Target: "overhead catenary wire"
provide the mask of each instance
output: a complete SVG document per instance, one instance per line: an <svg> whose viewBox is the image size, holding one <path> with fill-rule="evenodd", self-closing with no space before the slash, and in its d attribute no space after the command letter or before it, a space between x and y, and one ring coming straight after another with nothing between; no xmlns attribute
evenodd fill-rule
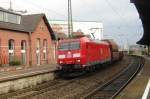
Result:
<svg viewBox="0 0 150 99"><path fill-rule="evenodd" d="M117 9L115 9L115 7L109 2L109 0L105 0L108 6L111 8L112 10L120 19L122 23L123 22L125 27L128 28L128 30L130 30L130 32L133 34L134 37L137 36L139 34L139 32L143 32L143 30L139 30L139 27L138 26L134 27L134 31L132 30L132 27L129 26L125 21L126 20L123 16L121 16L121 14L119 14L119 11L117 11ZM128 31L123 31L123 32L128 32ZM140 29L142 29L141 27ZM123 21L124 21L124 22ZM132 31L131 31L132 30ZM134 34L133 33L134 33ZM138 37L137 38L138 38ZM129 39L128 39L129 40ZM131 39L132 40L132 39Z"/></svg>
<svg viewBox="0 0 150 99"><path fill-rule="evenodd" d="M119 18L121 22L126 20L123 18L125 17L122 17L112 4L108 1L110 0L105 0L107 4L110 8ZM126 27L130 28L126 23L125 26ZM125 23L125 22L124 21L124 23ZM120 27L121 27L121 26L120 25Z"/></svg>
<svg viewBox="0 0 150 99"><path fill-rule="evenodd" d="M62 16L67 18L67 16L65 14L59 13L53 10L42 6L34 3L28 0L26 0L27 3L36 7L41 8L42 8L53 13L57 15Z"/></svg>
<svg viewBox="0 0 150 99"><path fill-rule="evenodd" d="M122 16L119 14L119 10L118 12L113 5L108 1L110 0L105 0L107 4L112 10L120 19L122 21L123 21L127 20ZM129 28L130 28L132 27L128 26L128 24L124 25ZM124 22L124 23L125 23L126 22ZM138 29L138 28L137 27L137 29Z"/></svg>
<svg viewBox="0 0 150 99"><path fill-rule="evenodd" d="M111 10L117 15L121 21L119 21L124 23L124 27L128 28L128 29L130 29L131 31L132 27L128 26L128 24L125 22L126 19L123 16L121 16L121 14L119 14L119 11L117 11L117 9L109 2L109 0L105 0L106 3L107 3L107 5L109 6ZM139 31L138 31L138 27L136 27L133 32L134 34L136 33L136 36ZM127 30L126 31L122 31L122 32L127 32ZM121 24L120 27L121 27ZM136 32L134 33L134 32ZM123 21L124 21L124 22ZM120 28L119 29L120 29ZM140 31L141 32L141 31ZM120 34L120 33L119 33ZM124 36L125 36L125 35Z"/></svg>

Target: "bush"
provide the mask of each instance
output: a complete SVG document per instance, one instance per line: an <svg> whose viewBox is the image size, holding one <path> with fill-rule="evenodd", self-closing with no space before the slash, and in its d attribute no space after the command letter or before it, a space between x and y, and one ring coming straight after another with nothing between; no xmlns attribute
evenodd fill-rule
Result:
<svg viewBox="0 0 150 99"><path fill-rule="evenodd" d="M20 61L19 57L15 56L11 56L13 57L10 57L10 60L9 65L12 66L16 66L21 65L21 61Z"/></svg>
<svg viewBox="0 0 150 99"><path fill-rule="evenodd" d="M8 64L12 66L17 66L21 64L21 62L17 60L16 61L12 61Z"/></svg>

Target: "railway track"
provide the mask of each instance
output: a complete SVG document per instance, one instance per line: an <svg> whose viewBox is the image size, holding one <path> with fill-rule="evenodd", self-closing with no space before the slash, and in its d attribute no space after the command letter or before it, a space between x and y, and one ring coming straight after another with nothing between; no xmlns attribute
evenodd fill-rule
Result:
<svg viewBox="0 0 150 99"><path fill-rule="evenodd" d="M50 90L51 90L64 86L74 82L76 79L69 80L61 79L56 79L56 80L44 83L33 87L31 86L30 88L26 88L21 90L19 90L15 92L11 92L6 94L0 95L0 99L27 99L38 94L41 94Z"/></svg>
<svg viewBox="0 0 150 99"><path fill-rule="evenodd" d="M88 75L83 76L69 80L61 79L57 79L53 81L39 85L34 87L28 88L21 90L16 91L18 92L12 92L4 95L0 95L0 99L57 99L64 98L62 99L68 98L72 98L70 99L77 98L75 99L84 98L83 93L92 89L98 86L99 85L101 85L106 81L112 78L113 77L125 68L129 66L126 65L130 64L126 61L128 60L123 60L125 61L120 62L117 64L116 65L104 68L102 70L88 74ZM130 56L128 61L131 61L132 58ZM121 65L121 69L120 67ZM107 92L106 94L108 94ZM85 94L84 95L85 97Z"/></svg>
<svg viewBox="0 0 150 99"><path fill-rule="evenodd" d="M102 85L98 86L92 91L88 93L81 97L81 98L86 99L111 99L115 98L116 94L117 96L119 92L120 93L123 89L134 77L140 70L144 64L144 59L140 57L134 56L135 57L134 59L128 68L127 68L112 79Z"/></svg>
<svg viewBox="0 0 150 99"><path fill-rule="evenodd" d="M120 67L121 63L115 64L109 67L110 66L103 66L106 67L99 71L95 72L89 74L78 78L73 81L75 82L69 83L66 85L59 88L60 87L58 87L53 90L49 90L43 93L35 95L36 96L31 97L31 99L42 99L40 98L49 99L68 99L72 98L70 99L76 98L76 99L80 98L80 93L82 93L86 90L90 89L91 87L96 85L99 84L97 85L104 83L102 82L111 78L119 72L123 70L125 67L126 69L128 62L126 65L124 62L120 62L123 64L121 68ZM113 71L112 73L108 75L109 71L110 72ZM108 76L103 76L106 75Z"/></svg>

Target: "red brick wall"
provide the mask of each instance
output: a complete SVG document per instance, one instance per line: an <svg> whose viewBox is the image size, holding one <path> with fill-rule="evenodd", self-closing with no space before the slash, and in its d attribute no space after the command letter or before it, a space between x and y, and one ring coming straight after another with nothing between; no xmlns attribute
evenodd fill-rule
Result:
<svg viewBox="0 0 150 99"><path fill-rule="evenodd" d="M1 50L0 54L1 53L0 57L1 57L0 61L1 59L2 64L9 64L8 54L9 56L8 49L8 43L10 39L13 39L14 41L15 46L14 51L15 56L16 56L21 59L20 56L21 58L21 41L24 40L26 41L27 45L27 65L29 64L28 62L29 56L28 58L29 54L29 50L28 47L29 49L28 44L29 38L27 33L16 32L7 30L0 30L0 42L1 40L0 45L0 52Z"/></svg>
<svg viewBox="0 0 150 99"><path fill-rule="evenodd" d="M43 19L41 19L37 26L36 30L31 34L31 45L32 53L30 53L29 41L30 37L29 39L29 33L24 33L12 31L6 30L0 30L0 57L2 60L2 62L0 61L0 64L2 63L3 64L7 64L9 63L8 54L9 56L8 51L8 43L9 39L13 39L15 42L15 52L14 50L15 56L16 56L20 58L21 60L20 56L21 58L21 42L22 40L26 40L27 46L27 66L29 66L29 62L30 56L28 55L32 54L32 65L36 65L37 64L36 61L36 45L37 39L40 39L40 47L41 45L40 50L40 64L44 64L46 62L43 59L43 40L46 39L47 41L47 53L48 61L47 59L48 64L55 63L54 54L54 44L51 39L50 34L46 25Z"/></svg>
<svg viewBox="0 0 150 99"><path fill-rule="evenodd" d="M53 43L51 39L50 34L46 25L44 21L45 20L41 20L38 25L35 31L35 32L32 33L32 39L31 37L32 46L32 51L33 49L32 54L32 61L33 63L31 64L36 64L36 47L37 39L40 39L40 56L41 64L45 63L44 62L43 57L43 42L45 38L47 41L47 51L48 63L51 64L49 63L54 63L54 55L53 46L54 48Z"/></svg>

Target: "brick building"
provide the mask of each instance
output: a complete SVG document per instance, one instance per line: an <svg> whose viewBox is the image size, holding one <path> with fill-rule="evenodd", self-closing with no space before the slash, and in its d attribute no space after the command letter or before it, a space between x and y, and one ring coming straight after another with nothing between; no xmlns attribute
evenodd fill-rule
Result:
<svg viewBox="0 0 150 99"><path fill-rule="evenodd" d="M12 65L9 63L18 62L22 64L20 65L28 66L35 65L50 64L54 62L55 53L54 49L54 45L53 41L55 40L55 37L53 32L49 24L45 15L43 14L42 14L22 15L14 13L10 11L0 8L0 65Z"/></svg>
<svg viewBox="0 0 150 99"><path fill-rule="evenodd" d="M103 29L103 24L102 22L94 21L73 21L73 32L79 32L79 31L83 33L85 33L83 34L94 39L99 39L99 40L103 39L103 33L104 27ZM55 33L57 38L63 38L67 36L68 36L68 21L60 20L52 20L48 22L50 23L52 28ZM77 35L80 33L76 33Z"/></svg>

